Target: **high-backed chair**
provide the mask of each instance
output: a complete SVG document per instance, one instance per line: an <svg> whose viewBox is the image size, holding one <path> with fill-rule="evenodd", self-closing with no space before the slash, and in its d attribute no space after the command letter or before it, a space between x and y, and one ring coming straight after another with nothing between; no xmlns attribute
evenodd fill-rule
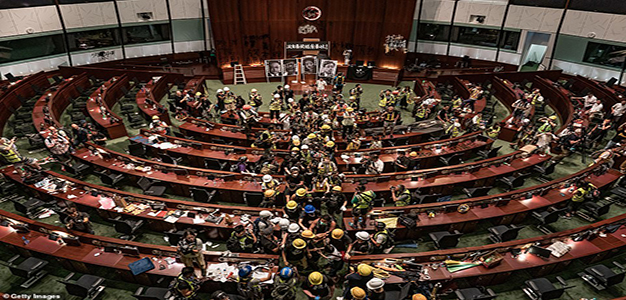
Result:
<svg viewBox="0 0 626 300"><path fill-rule="evenodd" d="M463 234L456 230L454 232L442 231L429 233L430 238L433 240L437 249L447 249L456 247L459 241L459 239Z"/></svg>
<svg viewBox="0 0 626 300"><path fill-rule="evenodd" d="M146 154L146 147L144 144L138 143L133 143L131 142L128 146L129 154L135 156L140 157L144 157Z"/></svg>
<svg viewBox="0 0 626 300"><path fill-rule="evenodd" d="M457 296L458 300L489 300L494 299L498 296L490 289L486 289L481 287L478 288L474 287L475 288L458 289L454 291L456 296Z"/></svg>
<svg viewBox="0 0 626 300"><path fill-rule="evenodd" d="M516 239L520 231L524 227L518 227L514 225L500 225L498 226L491 227L487 230L491 233L490 238L494 243L500 243L510 241Z"/></svg>
<svg viewBox="0 0 626 300"><path fill-rule="evenodd" d="M76 273L71 273L63 279L58 281L64 284L67 292L71 295L79 297L92 299L96 299L98 295L104 291L105 287L104 283L105 279L97 276L89 275L83 275L77 280L72 280L75 274Z"/></svg>
<svg viewBox="0 0 626 300"><path fill-rule="evenodd" d="M614 285L619 284L624 280L626 274L626 270L624 266L614 261L613 264L621 270L619 272L615 272L608 267L601 264L586 268L583 272L577 274L586 282L592 286L597 290L603 290Z"/></svg>
<svg viewBox="0 0 626 300"><path fill-rule="evenodd" d="M157 196L158 197L162 196L165 192L167 188L164 184L159 181L153 180L151 180L145 177L141 177L138 181L137 184L143 191L145 195Z"/></svg>
<svg viewBox="0 0 626 300"><path fill-rule="evenodd" d="M193 200L197 202L209 203L215 196L217 192L217 190L215 190L209 191L205 189L195 188L190 188L191 195Z"/></svg>
<svg viewBox="0 0 626 300"><path fill-rule="evenodd" d="M152 287L141 287L136 290L133 296L138 300L163 300L170 299L171 295L170 290L166 288Z"/></svg>
<svg viewBox="0 0 626 300"><path fill-rule="evenodd" d="M531 300L544 300L557 299L561 297L566 289L573 287L574 286L568 286L564 279L559 276L556 277L559 282L561 286L560 288L555 287L555 285L546 278L538 278L525 281L524 285L522 289Z"/></svg>
<svg viewBox="0 0 626 300"><path fill-rule="evenodd" d="M44 269L48 265L48 261L43 260L35 257L31 257L27 258L20 263L15 265L15 261L21 258L20 255L16 255L3 264L7 265L13 275L26 279L26 281L21 284L20 287L28 289L29 288L41 279L48 274Z"/></svg>
<svg viewBox="0 0 626 300"><path fill-rule="evenodd" d="M497 156L498 152L502 147L503 146L499 146L499 147L483 150L481 150L477 152L478 156L484 159L492 158Z"/></svg>
<svg viewBox="0 0 626 300"><path fill-rule="evenodd" d="M110 186L114 186L120 182L125 178L124 174L116 174L104 172L96 172L99 176L99 177L103 184Z"/></svg>
<svg viewBox="0 0 626 300"><path fill-rule="evenodd" d="M262 193L252 192L244 192L243 195L244 202L246 203L246 206L253 207L259 207L259 206L263 200L263 195Z"/></svg>
<svg viewBox="0 0 626 300"><path fill-rule="evenodd" d="M113 223L114 223L114 227L116 231L122 235L119 239L128 240L135 240L136 234L140 227L144 224L143 220L122 219L120 215L118 217L108 220Z"/></svg>
<svg viewBox="0 0 626 300"><path fill-rule="evenodd" d="M35 217L42 210L46 203L39 199L32 197L25 201L23 197L13 197L9 198L14 204L15 210L31 218Z"/></svg>

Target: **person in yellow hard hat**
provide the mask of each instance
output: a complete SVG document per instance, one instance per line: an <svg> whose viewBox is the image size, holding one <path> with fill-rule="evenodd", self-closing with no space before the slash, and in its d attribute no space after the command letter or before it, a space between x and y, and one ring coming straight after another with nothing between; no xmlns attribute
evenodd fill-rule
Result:
<svg viewBox="0 0 626 300"><path fill-rule="evenodd" d="M341 228L336 228L331 231L330 236L326 238L325 243L327 248L332 250L327 252L328 260L327 273L331 278L335 278L341 270L343 270L345 262L344 259L347 249L348 245L352 244L352 240Z"/></svg>
<svg viewBox="0 0 626 300"><path fill-rule="evenodd" d="M336 149L336 145L334 141L329 141L325 143L323 151L329 156L332 161L334 158L334 154Z"/></svg>
<svg viewBox="0 0 626 300"><path fill-rule="evenodd" d="M266 208L274 208L276 205L275 201L276 199L277 194L275 190L271 189L268 189L263 192L264 197L261 203L260 203L259 207Z"/></svg>
<svg viewBox="0 0 626 300"><path fill-rule="evenodd" d="M369 265L361 263L356 268L353 273L346 276L346 280L344 294L343 292L344 299L353 299L351 292L353 288L359 288L363 290L367 290L367 282L373 278L373 268Z"/></svg>
<svg viewBox="0 0 626 300"><path fill-rule="evenodd" d="M329 283L330 281L326 276L319 272L312 272L308 277L308 281L304 284L303 289L304 293L311 299L317 299L326 300L330 299L333 294L332 291L332 287Z"/></svg>
<svg viewBox="0 0 626 300"><path fill-rule="evenodd" d="M420 293L416 294L414 294L411 299L412 300L428 300L427 297Z"/></svg>
<svg viewBox="0 0 626 300"><path fill-rule="evenodd" d="M289 243L287 243L284 248L281 256L285 264L290 264L296 267L300 270L306 269L308 265L307 258L310 255L307 246L307 242L300 238L298 238Z"/></svg>
<svg viewBox="0 0 626 300"><path fill-rule="evenodd" d="M346 201L346 196L343 194L341 185L336 185L332 187L332 188L330 193L323 196L323 201L329 213L334 216L335 220L338 222L342 221L342 212L340 209L342 204Z"/></svg>
<svg viewBox="0 0 626 300"><path fill-rule="evenodd" d="M320 127L321 133L320 131L320 135L324 138L332 138L332 128L329 124L325 124Z"/></svg>
<svg viewBox="0 0 626 300"><path fill-rule="evenodd" d="M292 201L288 201L283 210L288 219L292 221L298 221L302 213L302 206L300 205L295 201L291 200Z"/></svg>
<svg viewBox="0 0 626 300"><path fill-rule="evenodd" d="M355 287L350 290L350 293L352 297L352 299L358 300L362 300L367 298L367 296L365 290L359 287Z"/></svg>

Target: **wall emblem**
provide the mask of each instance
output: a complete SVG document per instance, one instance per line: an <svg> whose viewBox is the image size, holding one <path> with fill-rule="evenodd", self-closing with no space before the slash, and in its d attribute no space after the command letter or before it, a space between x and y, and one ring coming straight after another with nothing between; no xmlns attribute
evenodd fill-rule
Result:
<svg viewBox="0 0 626 300"><path fill-rule="evenodd" d="M315 21L319 19L321 17L322 13L321 9L315 6L307 6L302 12L302 14L303 18L309 21Z"/></svg>
<svg viewBox="0 0 626 300"><path fill-rule="evenodd" d="M298 27L298 33L303 35L307 34L316 33L318 32L318 30L315 26L311 25L304 25Z"/></svg>
<svg viewBox="0 0 626 300"><path fill-rule="evenodd" d="M405 52L407 51L407 40L401 35L388 35L385 39L384 48L385 46L385 53L389 53L391 51L399 51L401 50Z"/></svg>

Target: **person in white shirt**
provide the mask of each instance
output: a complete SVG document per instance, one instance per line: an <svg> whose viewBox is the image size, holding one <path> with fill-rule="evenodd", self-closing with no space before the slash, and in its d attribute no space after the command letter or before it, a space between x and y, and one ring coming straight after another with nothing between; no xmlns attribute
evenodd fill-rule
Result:
<svg viewBox="0 0 626 300"><path fill-rule="evenodd" d="M611 109L611 115L614 123L615 125L619 121L626 111L626 99L620 99L622 100L618 103L614 104Z"/></svg>
<svg viewBox="0 0 626 300"><path fill-rule="evenodd" d="M318 91L323 92L325 89L327 85L327 83L324 79L320 78L321 79L318 79L316 83Z"/></svg>
<svg viewBox="0 0 626 300"><path fill-rule="evenodd" d="M380 174L383 172L384 168L384 163L381 159L380 161L379 155L375 154L373 154L370 159L370 163L367 165L365 174L369 175L373 175Z"/></svg>
<svg viewBox="0 0 626 300"><path fill-rule="evenodd" d="M597 99L590 91L586 96L580 97L574 97L571 99L581 100L583 101L583 105L585 110L589 109L596 101Z"/></svg>
<svg viewBox="0 0 626 300"><path fill-rule="evenodd" d="M602 101L598 100L596 100L596 102L591 106L587 112L587 116L588 114L589 118L593 118L594 115L599 114L601 115L603 112L603 106Z"/></svg>

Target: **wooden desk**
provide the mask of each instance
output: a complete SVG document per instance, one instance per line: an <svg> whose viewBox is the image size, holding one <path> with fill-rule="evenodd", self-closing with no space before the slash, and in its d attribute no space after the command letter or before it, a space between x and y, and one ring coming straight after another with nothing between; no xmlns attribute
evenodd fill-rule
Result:
<svg viewBox="0 0 626 300"><path fill-rule="evenodd" d="M22 103L21 99L27 100L37 94L36 88L39 89L44 90L50 87L51 85L46 73L42 71L36 74L30 75L25 78L10 85L10 86L0 97L0 132L3 132L4 127L14 111L21 107Z"/></svg>
<svg viewBox="0 0 626 300"><path fill-rule="evenodd" d="M511 110L511 114L501 122L501 130L499 136L500 139L510 142L514 141L519 128L514 124L506 122L513 118L513 110L512 106L516 100L524 98L524 91L518 88L516 88L512 82L507 80L503 80L497 77L494 77L493 86L496 91L496 97ZM529 119L532 119L532 115L534 114L534 108L533 106Z"/></svg>
<svg viewBox="0 0 626 300"><path fill-rule="evenodd" d="M362 124L367 128L383 127L383 121L380 117L381 112L377 111L370 111L365 114L369 117L369 121L365 124ZM278 127L282 127L282 123L273 123L269 112L258 112L260 118L256 125L262 128ZM228 112L222 114L220 119L224 124L235 125L239 124L239 115Z"/></svg>
<svg viewBox="0 0 626 300"><path fill-rule="evenodd" d="M122 87L125 87L127 91L130 86L128 77L124 75L120 77L113 77L102 86L92 93L87 103L86 108L90 116L100 128L104 130L107 136L111 139L122 137L127 135L127 131L121 118L114 113L111 108L123 94ZM104 108L109 115L107 118L103 117L103 113L96 100L100 96L102 99L102 103Z"/></svg>
<svg viewBox="0 0 626 300"><path fill-rule="evenodd" d="M165 75L154 82L154 79L147 83L146 86L139 91L136 96L136 102L142 114L146 119L151 120L153 116L158 116L161 121L171 124L168 111L160 102L162 98L168 94L169 88L169 83L173 81L169 75ZM151 100L150 103L146 103L147 99Z"/></svg>
<svg viewBox="0 0 626 300"><path fill-rule="evenodd" d="M71 102L71 100L80 96L79 88L85 90L91 87L91 83L85 73L68 78L56 88L58 89L49 93L44 93L36 103L32 113L33 124L45 138L46 136L45 131L47 131L47 127L50 126L63 127L59 120L59 119ZM50 114L47 118L43 112L44 107L47 107ZM52 94L49 98L48 94Z"/></svg>

